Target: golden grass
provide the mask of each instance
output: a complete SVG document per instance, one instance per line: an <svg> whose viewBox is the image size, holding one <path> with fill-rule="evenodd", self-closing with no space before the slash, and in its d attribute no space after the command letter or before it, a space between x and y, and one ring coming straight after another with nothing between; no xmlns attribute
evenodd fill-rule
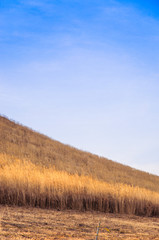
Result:
<svg viewBox="0 0 159 240"><path fill-rule="evenodd" d="M25 158L35 164L44 166L49 167L54 165L56 169L61 171L65 171L71 174L77 173L79 175L91 176L105 182L110 183L122 183L137 186L151 190L159 193L159 176L157 176L147 173L133 169L132 168L93 154L79 150L51 139L28 128L18 124L4 117L0 116L0 153L5 153L11 156L12 155L17 158L21 159Z"/></svg>
<svg viewBox="0 0 159 240"><path fill-rule="evenodd" d="M80 176L76 174L72 174L62 171L58 171L53 168L45 168L24 160L15 159L5 154L0 154L0 203L3 204L23 206L29 206L45 208L54 208L62 210L65 209L90 210L95 210L112 213L125 213L141 215L155 216L159 216L159 193L154 192L146 189L123 184L112 184L101 181L88 176Z"/></svg>
<svg viewBox="0 0 159 240"><path fill-rule="evenodd" d="M116 183L122 183L130 185L136 186L157 192L159 192L159 176L157 176L147 173L133 169L132 168L93 154L79 150L51 139L28 128L9 120L5 117L0 116L0 153L5 153L11 156L12 155L17 158L22 159L24 158L30 161L34 164L49 167L54 165L56 169L61 171L65 171L71 174L77 173L79 175L91 176L105 182L113 184Z"/></svg>

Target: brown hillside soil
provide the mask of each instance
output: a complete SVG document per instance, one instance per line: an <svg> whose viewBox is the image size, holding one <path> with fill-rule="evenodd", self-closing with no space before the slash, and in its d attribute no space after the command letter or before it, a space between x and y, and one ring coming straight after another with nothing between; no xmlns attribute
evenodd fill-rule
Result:
<svg viewBox="0 0 159 240"><path fill-rule="evenodd" d="M85 239L90 240L95 239L98 224L101 222L101 227L99 233L98 240L104 240L108 239L113 240L121 239L126 240L159 240L159 218L155 218L141 217L125 215L119 215L107 214L95 212L87 212L65 211L50 210L34 208L14 207L8 207L0 206L0 239L2 240L6 239L19 240L29 239L33 240L56 240L54 239L80 240ZM106 228L109 228L111 232L107 232Z"/></svg>

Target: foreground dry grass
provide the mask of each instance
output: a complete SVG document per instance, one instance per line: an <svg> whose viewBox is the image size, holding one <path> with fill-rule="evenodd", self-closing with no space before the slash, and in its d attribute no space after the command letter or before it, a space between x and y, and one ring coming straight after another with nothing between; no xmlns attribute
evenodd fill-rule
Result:
<svg viewBox="0 0 159 240"><path fill-rule="evenodd" d="M35 240L53 240L57 239L70 240L90 240L95 239L97 227L100 220L101 222L101 228L99 232L98 240L143 240L159 240L159 219L155 218L139 217L135 216L121 215L106 214L97 212L87 212L65 211L47 210L35 208L13 207L6 207L0 206L0 239L3 240L22 240L26 239ZM111 230L109 234L105 228L109 228Z"/></svg>
<svg viewBox="0 0 159 240"><path fill-rule="evenodd" d="M33 163L29 162L11 159L8 155L0 155L0 204L23 206L28 206L46 208L52 208L61 210L68 209L81 210L79 211L88 210L92 210L110 213L123 213L148 216L159 216L159 193L144 189L123 184L111 184L97 180L87 176L78 176L77 174L71 175L65 172L57 171L53 168L46 168L34 165Z"/></svg>

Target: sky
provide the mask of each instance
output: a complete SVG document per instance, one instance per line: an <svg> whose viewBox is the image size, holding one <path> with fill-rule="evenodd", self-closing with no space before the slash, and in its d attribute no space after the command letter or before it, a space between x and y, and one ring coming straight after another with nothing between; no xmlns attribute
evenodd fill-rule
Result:
<svg viewBox="0 0 159 240"><path fill-rule="evenodd" d="M150 1L146 0L66 0L0 0L0 114L5 116L63 143L73 146L85 151L91 152L96 154L138 169L159 175L159 2L154 0Z"/></svg>

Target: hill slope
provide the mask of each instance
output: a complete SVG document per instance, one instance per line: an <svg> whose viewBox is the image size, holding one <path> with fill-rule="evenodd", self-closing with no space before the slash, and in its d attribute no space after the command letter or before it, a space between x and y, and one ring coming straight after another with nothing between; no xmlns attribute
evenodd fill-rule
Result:
<svg viewBox="0 0 159 240"><path fill-rule="evenodd" d="M136 170L132 168L92 154L82 151L78 150L74 148L51 139L44 135L38 133L28 128L9 120L5 117L0 116L0 153L4 153L21 159L27 159L33 162L34 164L39 165L39 164L47 167L54 166L58 170L62 170L66 171L71 174L76 173L79 175L90 175L94 178L111 183L124 183L145 188L149 189L153 191L159 192L159 177L151 174Z"/></svg>

